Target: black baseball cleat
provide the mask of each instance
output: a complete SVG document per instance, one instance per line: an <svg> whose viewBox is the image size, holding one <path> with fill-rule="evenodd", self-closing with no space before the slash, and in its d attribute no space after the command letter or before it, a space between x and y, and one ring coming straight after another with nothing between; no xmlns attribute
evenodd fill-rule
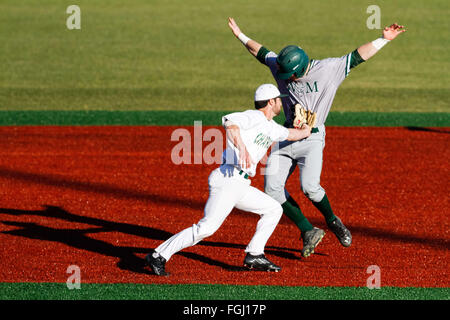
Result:
<svg viewBox="0 0 450 320"><path fill-rule="evenodd" d="M244 266L248 268L248 269L252 269L264 271L272 271L277 272L281 270L281 267L278 266L274 264L266 258L264 254L258 255L252 255L248 252L244 260Z"/></svg>
<svg viewBox="0 0 450 320"><path fill-rule="evenodd" d="M304 258L309 257L314 251L317 246L321 241L325 234L324 230L315 227L311 230L307 231L302 234L303 246L301 253Z"/></svg>
<svg viewBox="0 0 450 320"><path fill-rule="evenodd" d="M153 253L149 253L145 258L146 263L150 266L155 274L159 276L167 276L171 275L167 272L165 270L166 259L159 255L156 259L152 254Z"/></svg>
<svg viewBox="0 0 450 320"><path fill-rule="evenodd" d="M352 237L350 231L349 231L338 217L336 217L336 219L331 222L332 223L327 224L330 229L336 236L340 242L344 247L348 247L351 245L352 241Z"/></svg>

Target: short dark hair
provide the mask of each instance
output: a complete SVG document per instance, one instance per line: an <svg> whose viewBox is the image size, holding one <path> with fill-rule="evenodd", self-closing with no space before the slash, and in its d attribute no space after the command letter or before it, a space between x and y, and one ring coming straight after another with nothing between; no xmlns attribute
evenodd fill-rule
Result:
<svg viewBox="0 0 450 320"><path fill-rule="evenodd" d="M270 99L268 100L254 101L255 107L256 109L260 109L265 107L265 105L266 107Z"/></svg>

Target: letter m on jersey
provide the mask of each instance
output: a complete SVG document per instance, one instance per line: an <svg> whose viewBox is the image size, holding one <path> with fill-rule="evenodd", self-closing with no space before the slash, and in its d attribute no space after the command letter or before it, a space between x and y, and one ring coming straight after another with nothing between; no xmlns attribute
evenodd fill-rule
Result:
<svg viewBox="0 0 450 320"><path fill-rule="evenodd" d="M306 93L317 92L318 92L317 81L314 81L313 85L311 87L310 83L306 82L306 84L307 88Z"/></svg>

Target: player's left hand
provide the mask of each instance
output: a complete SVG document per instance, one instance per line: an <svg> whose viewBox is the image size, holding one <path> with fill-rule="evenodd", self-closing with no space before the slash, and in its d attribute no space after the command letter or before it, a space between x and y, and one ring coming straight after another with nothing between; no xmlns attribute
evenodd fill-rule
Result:
<svg viewBox="0 0 450 320"><path fill-rule="evenodd" d="M294 105L294 113L295 117L293 122L293 126L296 128L301 128L303 124L307 124L311 128L315 126L316 120L316 113L313 112L304 108L299 104Z"/></svg>
<svg viewBox="0 0 450 320"><path fill-rule="evenodd" d="M242 148L240 148L239 153L239 158L240 156L239 163L241 167L241 168L246 169L250 168L254 163L250 155L245 147L245 146Z"/></svg>
<svg viewBox="0 0 450 320"><path fill-rule="evenodd" d="M396 23L395 23L388 27L385 27L383 31L383 38L388 40L392 40L394 39L400 34L404 32L406 32L406 30L403 25L399 25Z"/></svg>

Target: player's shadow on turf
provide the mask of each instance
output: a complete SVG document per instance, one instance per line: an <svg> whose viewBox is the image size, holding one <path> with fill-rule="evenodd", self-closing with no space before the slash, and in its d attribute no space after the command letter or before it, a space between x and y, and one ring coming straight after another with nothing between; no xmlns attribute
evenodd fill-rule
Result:
<svg viewBox="0 0 450 320"><path fill-rule="evenodd" d="M130 224L110 221L73 214L59 207L51 206L45 206L45 210L32 210L0 209L0 214L4 214L17 216L26 215L33 215L64 220L69 222L87 224L91 225L94 227L81 229L59 229L43 226L35 223L16 221L2 221L3 224L16 227L20 229L9 231L3 231L2 233L33 239L63 243L72 247L93 252L107 256L119 258L117 265L120 269L146 274L150 273L145 266L145 260L135 255L138 253L147 253L152 249L146 248L116 246L110 243L89 237L89 234L93 234L103 232L119 232L151 239L156 240L165 240L172 236L171 233L158 229ZM188 258L202 262L211 265L217 266L230 271L239 271L243 268L224 263L198 254L186 252L180 252L179 254ZM245 249L244 245L220 242L202 241L198 245L230 248ZM278 248L273 247L266 252L286 258L298 259L295 255L283 252Z"/></svg>
<svg viewBox="0 0 450 320"><path fill-rule="evenodd" d="M439 129L423 127L409 126L406 127L406 129L412 131L419 131L430 132L439 133L450 134L450 131L445 129Z"/></svg>
<svg viewBox="0 0 450 320"><path fill-rule="evenodd" d="M145 261L134 254L134 248L115 246L107 242L90 238L87 234L99 232L103 232L102 228L78 229L58 229L42 226L34 223L2 221L3 224L20 228L16 230L2 232L2 233L19 236L31 239L36 239L62 243L75 248L85 250L108 256L119 258L117 265L120 269L131 271L144 274L150 274L149 270L145 269Z"/></svg>
<svg viewBox="0 0 450 320"><path fill-rule="evenodd" d="M77 215L55 206L45 206L45 210L21 210L0 208L0 214L4 214L16 216L27 215L33 215L64 220L70 222L93 225L89 228L59 229L43 226L35 223L16 221L1 221L3 224L20 228L12 231L3 231L2 233L33 239L63 243L72 247L93 252L107 256L119 258L117 265L120 269L146 274L150 273L145 267L144 260L135 254L140 253L147 253L152 249L146 248L116 246L107 242L90 238L89 234L104 232L119 232L155 240L163 241L171 237L172 233L163 230L142 226ZM354 235L359 235L381 239L391 242L419 244L442 250L448 250L450 245L447 239L418 237L410 234L401 234L385 230L381 230L363 226L356 226L348 225L349 228ZM241 267L224 263L199 254L181 251L177 253L185 257L232 271L240 271ZM266 253L288 259L300 259L294 254L300 250L282 247L266 246ZM197 245L224 248L232 248L244 250L246 246L241 244L207 241L202 241Z"/></svg>

